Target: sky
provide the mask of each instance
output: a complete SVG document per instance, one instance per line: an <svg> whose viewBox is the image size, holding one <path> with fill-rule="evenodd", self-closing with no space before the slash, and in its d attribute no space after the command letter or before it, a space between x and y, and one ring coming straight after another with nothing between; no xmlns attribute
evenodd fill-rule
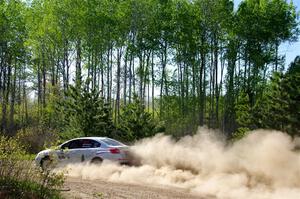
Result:
<svg viewBox="0 0 300 199"><path fill-rule="evenodd" d="M282 44L279 49L279 53L286 56L286 62L285 64L286 66L290 64L294 59L297 55L300 55L300 41L299 41L291 43L287 42ZM300 0L293 0L293 2L296 7L297 12L300 13ZM239 5L242 0L234 0L235 8ZM292 0L287 0L287 2L290 2ZM300 40L300 38L298 39L299 40Z"/></svg>

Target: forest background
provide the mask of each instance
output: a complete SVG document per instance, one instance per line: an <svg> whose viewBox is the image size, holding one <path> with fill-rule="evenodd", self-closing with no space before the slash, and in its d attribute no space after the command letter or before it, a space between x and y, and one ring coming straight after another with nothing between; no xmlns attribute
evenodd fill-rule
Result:
<svg viewBox="0 0 300 199"><path fill-rule="evenodd" d="M241 137L250 130L264 128L281 130L293 136L300 135L300 56L295 57L294 61L286 65L284 56L280 52L281 45L298 41L299 31L298 13L294 4L283 0L245 0L236 5L230 0L52 0L0 0L0 131L2 135L16 137L29 146L29 152L36 152L42 149L47 142L59 141L80 136L108 136L129 142L161 132L178 137L195 133L198 126L218 129L229 138Z"/></svg>

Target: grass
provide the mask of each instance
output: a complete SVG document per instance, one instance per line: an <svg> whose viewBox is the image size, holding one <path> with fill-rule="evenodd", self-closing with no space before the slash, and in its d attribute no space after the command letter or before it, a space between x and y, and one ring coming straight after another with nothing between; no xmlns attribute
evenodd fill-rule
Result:
<svg viewBox="0 0 300 199"><path fill-rule="evenodd" d="M92 194L95 195L93 196L99 199L103 199L104 198L104 194L100 192Z"/></svg>

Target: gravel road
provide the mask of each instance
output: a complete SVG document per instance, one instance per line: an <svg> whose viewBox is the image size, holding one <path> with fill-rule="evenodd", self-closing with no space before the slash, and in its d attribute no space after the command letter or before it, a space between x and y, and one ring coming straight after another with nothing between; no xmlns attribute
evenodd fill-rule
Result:
<svg viewBox="0 0 300 199"><path fill-rule="evenodd" d="M63 196L67 199L129 199L203 199L205 198L196 195L192 195L188 190L174 188L172 187L155 187L148 185L127 184L123 183L108 182L103 180L89 180L77 178L70 178L66 179L65 187L71 189L68 191L63 191ZM215 197L210 197L209 199L213 199ZM206 196L205 199L208 199Z"/></svg>

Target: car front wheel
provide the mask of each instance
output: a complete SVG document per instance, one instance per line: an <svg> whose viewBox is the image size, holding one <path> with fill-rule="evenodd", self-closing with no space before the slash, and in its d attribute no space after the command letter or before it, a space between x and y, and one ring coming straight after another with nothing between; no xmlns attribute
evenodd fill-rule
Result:
<svg viewBox="0 0 300 199"><path fill-rule="evenodd" d="M42 159L41 162L41 167L44 171L45 170L49 169L52 163L52 160L48 157L46 157Z"/></svg>

